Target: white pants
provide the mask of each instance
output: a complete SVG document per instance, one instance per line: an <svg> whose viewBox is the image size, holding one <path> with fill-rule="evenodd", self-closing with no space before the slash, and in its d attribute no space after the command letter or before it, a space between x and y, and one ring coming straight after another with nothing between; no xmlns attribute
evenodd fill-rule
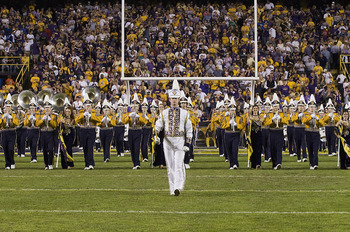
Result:
<svg viewBox="0 0 350 232"><path fill-rule="evenodd" d="M170 194L173 195L175 190L177 189L181 191L184 189L185 182L186 176L184 164L184 159L185 153L182 149L184 145L184 140L183 138L179 138L169 137L171 138L164 139L164 152L166 163L169 182Z"/></svg>

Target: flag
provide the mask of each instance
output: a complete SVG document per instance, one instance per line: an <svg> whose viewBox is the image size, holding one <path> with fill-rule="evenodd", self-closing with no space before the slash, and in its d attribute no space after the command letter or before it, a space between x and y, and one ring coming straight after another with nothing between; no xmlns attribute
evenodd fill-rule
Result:
<svg viewBox="0 0 350 232"><path fill-rule="evenodd" d="M249 168L250 158L252 156L253 150L251 139L251 126L252 122L250 119L248 122L247 132L248 131L247 137L248 151L248 166Z"/></svg>
<svg viewBox="0 0 350 232"><path fill-rule="evenodd" d="M337 127L336 126L334 131L336 135L340 140L342 144L344 150L348 157L350 158L350 148L346 143L346 142L345 138L341 136L343 133L343 126L341 125Z"/></svg>

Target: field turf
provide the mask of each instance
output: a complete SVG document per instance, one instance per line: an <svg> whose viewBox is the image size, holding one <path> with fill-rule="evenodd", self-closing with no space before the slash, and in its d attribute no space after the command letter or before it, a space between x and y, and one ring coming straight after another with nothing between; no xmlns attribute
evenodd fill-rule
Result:
<svg viewBox="0 0 350 232"><path fill-rule="evenodd" d="M239 170L229 170L222 157L207 154L219 153L216 150L199 150L191 169L186 171L187 176L185 189L179 197L169 195L166 169L150 168L150 162L141 164L142 170L132 170L131 156L120 157L112 156L111 162L105 164L100 153L95 156L96 170L84 170L84 159L82 155L75 155L75 167L71 170L56 169L52 170L44 170L43 157L39 156L38 163L32 164L29 157L16 158L16 170L0 170L0 231L347 231L350 227L350 172L338 169L336 165L337 158L320 155L319 170L309 170L309 163L296 163L296 157L283 156L282 170L272 170L271 163L263 163L260 170L248 169L246 153L239 156L240 166ZM4 156L0 155L0 165L4 166Z"/></svg>

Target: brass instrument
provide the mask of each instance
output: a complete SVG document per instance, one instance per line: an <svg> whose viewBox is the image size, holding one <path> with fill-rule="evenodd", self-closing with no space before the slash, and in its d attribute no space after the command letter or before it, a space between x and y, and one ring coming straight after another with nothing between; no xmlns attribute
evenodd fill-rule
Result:
<svg viewBox="0 0 350 232"><path fill-rule="evenodd" d="M18 105L19 105L18 101L18 97L19 95L18 94L14 94L13 96L12 94L12 99L13 103L12 110L17 111Z"/></svg>
<svg viewBox="0 0 350 232"><path fill-rule="evenodd" d="M83 89L82 93L83 97L85 95L87 95L91 101L95 104L100 101L101 97L101 91L96 87L95 87L89 86L91 87L87 87Z"/></svg>
<svg viewBox="0 0 350 232"><path fill-rule="evenodd" d="M277 119L275 120L276 128L279 128L279 119ZM278 110L275 114L275 116L279 115L279 114Z"/></svg>
<svg viewBox="0 0 350 232"><path fill-rule="evenodd" d="M62 112L64 109L64 101L67 96L66 94L62 93L58 93L54 95L53 95L51 99L51 100L53 103L53 110L57 112Z"/></svg>
<svg viewBox="0 0 350 232"><path fill-rule="evenodd" d="M26 91L23 91L19 94L18 99L18 104L24 109L28 109L29 107L30 101L31 103L32 98L35 98L36 100L36 96L32 91L28 90L24 90Z"/></svg>
<svg viewBox="0 0 350 232"><path fill-rule="evenodd" d="M4 101L4 94L2 93L0 93L0 107L1 107Z"/></svg>
<svg viewBox="0 0 350 232"><path fill-rule="evenodd" d="M37 100L39 105L42 106L44 105L44 99L47 94L51 100L52 95L53 97L53 93L52 89L47 88L47 89L40 91L37 96Z"/></svg>

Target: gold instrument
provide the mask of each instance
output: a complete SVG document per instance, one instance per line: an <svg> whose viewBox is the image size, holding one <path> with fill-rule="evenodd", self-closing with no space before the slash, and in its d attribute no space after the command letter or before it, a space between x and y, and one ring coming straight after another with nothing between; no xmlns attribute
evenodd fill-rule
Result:
<svg viewBox="0 0 350 232"><path fill-rule="evenodd" d="M53 103L53 110L57 112L62 112L64 109L64 103L65 99L67 96L66 94L62 93L58 93L54 95L53 95L51 99L51 100Z"/></svg>
<svg viewBox="0 0 350 232"><path fill-rule="evenodd" d="M12 110L17 111L18 105L19 105L18 98L19 95L18 94L14 94L13 96L12 94L12 99L13 103Z"/></svg>
<svg viewBox="0 0 350 232"><path fill-rule="evenodd" d="M22 107L24 108L22 109L28 109L29 107L30 101L31 103L32 98L35 98L36 100L36 96L32 91L28 90L24 90L26 91L23 91L19 94L18 99L18 104Z"/></svg>
<svg viewBox="0 0 350 232"><path fill-rule="evenodd" d="M89 86L91 87L87 87L83 89L82 93L83 97L85 95L87 95L91 101L95 104L100 101L101 97L101 91L96 87L95 87Z"/></svg>
<svg viewBox="0 0 350 232"><path fill-rule="evenodd" d="M41 106L45 105L44 104L44 99L47 94L48 96L51 100L52 95L53 97L53 93L52 89L46 88L48 89L45 89L39 92L37 96L38 104Z"/></svg>
<svg viewBox="0 0 350 232"><path fill-rule="evenodd" d="M4 94L2 93L0 93L0 105L1 107L4 101Z"/></svg>

